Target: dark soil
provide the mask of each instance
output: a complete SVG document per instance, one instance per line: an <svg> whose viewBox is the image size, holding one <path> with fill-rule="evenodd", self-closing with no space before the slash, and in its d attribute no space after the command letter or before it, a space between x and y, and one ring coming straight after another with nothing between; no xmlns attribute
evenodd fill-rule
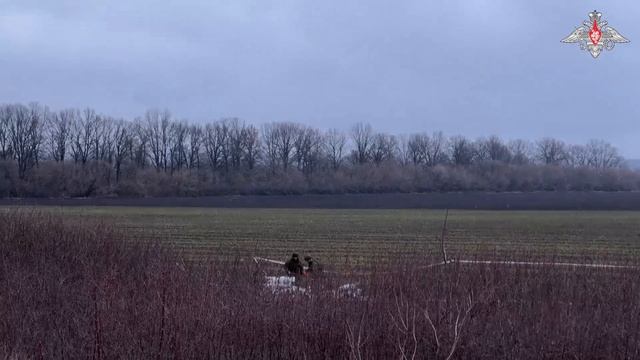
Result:
<svg viewBox="0 0 640 360"><path fill-rule="evenodd" d="M0 205L41 205L64 206L139 206L162 207L208 207L231 208L300 208L355 209L445 209L522 210L640 210L640 192L541 192L519 193L460 192L455 193L350 194L334 195L246 195L195 197L137 198L74 198L68 199L50 198L0 199Z"/></svg>

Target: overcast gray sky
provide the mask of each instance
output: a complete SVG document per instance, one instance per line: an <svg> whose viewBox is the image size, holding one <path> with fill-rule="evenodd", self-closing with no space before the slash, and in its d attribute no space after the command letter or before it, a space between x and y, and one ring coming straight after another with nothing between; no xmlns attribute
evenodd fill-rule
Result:
<svg viewBox="0 0 640 360"><path fill-rule="evenodd" d="M401 133L442 130L449 135L462 134L472 137L496 134L506 138L559 137L570 142L583 142L591 138L603 138L617 145L625 156L640 158L640 47L640 5L637 1L477 0L408 1L226 0L127 0L0 0L0 103L37 101L55 108L91 106L102 113L131 118L152 107L169 108L176 117L199 121L235 116L256 124L273 121L295 121L319 127L348 129L356 121L370 122L377 130ZM620 45L595 60L576 46L559 43L596 8L608 22L633 42Z"/></svg>

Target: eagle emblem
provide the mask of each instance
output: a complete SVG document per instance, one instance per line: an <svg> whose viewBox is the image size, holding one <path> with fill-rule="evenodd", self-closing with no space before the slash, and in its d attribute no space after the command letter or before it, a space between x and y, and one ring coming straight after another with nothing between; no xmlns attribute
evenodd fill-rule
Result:
<svg viewBox="0 0 640 360"><path fill-rule="evenodd" d="M571 34L562 40L563 43L578 43L581 50L587 50L595 59L599 56L603 49L612 50L616 43L626 43L630 42L612 27L608 25L608 21L602 20L602 14L595 10L589 14L589 20L583 22L583 24L575 29Z"/></svg>

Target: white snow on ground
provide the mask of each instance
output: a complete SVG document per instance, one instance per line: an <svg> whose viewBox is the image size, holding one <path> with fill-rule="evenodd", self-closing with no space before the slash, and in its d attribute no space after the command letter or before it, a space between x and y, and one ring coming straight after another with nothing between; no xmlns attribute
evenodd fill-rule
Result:
<svg viewBox="0 0 640 360"><path fill-rule="evenodd" d="M295 277L291 276L265 276L265 286L274 293L308 293L309 289L298 286L295 283ZM352 283L348 283L338 287L338 289L333 292L335 297L346 298L360 298L362 295L362 289L359 288L357 284Z"/></svg>
<svg viewBox="0 0 640 360"><path fill-rule="evenodd" d="M362 297L362 289L360 289L357 285L352 283L348 283L340 286L335 294L339 297L358 298Z"/></svg>
<svg viewBox="0 0 640 360"><path fill-rule="evenodd" d="M266 276L266 281L265 286L275 293L279 293L283 292L290 293L296 292L305 293L306 289L295 285L295 277L291 276Z"/></svg>
<svg viewBox="0 0 640 360"><path fill-rule="evenodd" d="M639 269L638 266L628 265L602 264L569 263L565 262L538 262L516 261L505 261L483 260L449 260L445 263L443 262L430 265L428 267L438 266L451 263L470 264L479 264L490 265L494 264L503 265L526 266L541 266L564 267L578 267L585 268L608 269Z"/></svg>

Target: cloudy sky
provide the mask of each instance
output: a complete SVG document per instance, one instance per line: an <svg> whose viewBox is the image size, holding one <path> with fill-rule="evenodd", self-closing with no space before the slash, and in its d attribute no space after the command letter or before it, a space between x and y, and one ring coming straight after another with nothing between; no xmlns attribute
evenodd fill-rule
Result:
<svg viewBox="0 0 640 360"><path fill-rule="evenodd" d="M323 128L347 129L357 121L369 122L378 130L399 133L440 130L449 135L461 134L473 137L497 134L507 138L559 137L570 142L583 142L592 138L603 138L617 145L625 156L640 158L640 16L640 3L631 1L483 0L399 1L235 0L223 1L203 0L0 0L0 103L38 101L54 108L91 106L104 113L132 119L152 107L169 108L176 117L199 121L235 116L256 124L273 121L295 121ZM595 60L576 46L559 43L595 9L602 11L605 19L633 43L620 45Z"/></svg>

